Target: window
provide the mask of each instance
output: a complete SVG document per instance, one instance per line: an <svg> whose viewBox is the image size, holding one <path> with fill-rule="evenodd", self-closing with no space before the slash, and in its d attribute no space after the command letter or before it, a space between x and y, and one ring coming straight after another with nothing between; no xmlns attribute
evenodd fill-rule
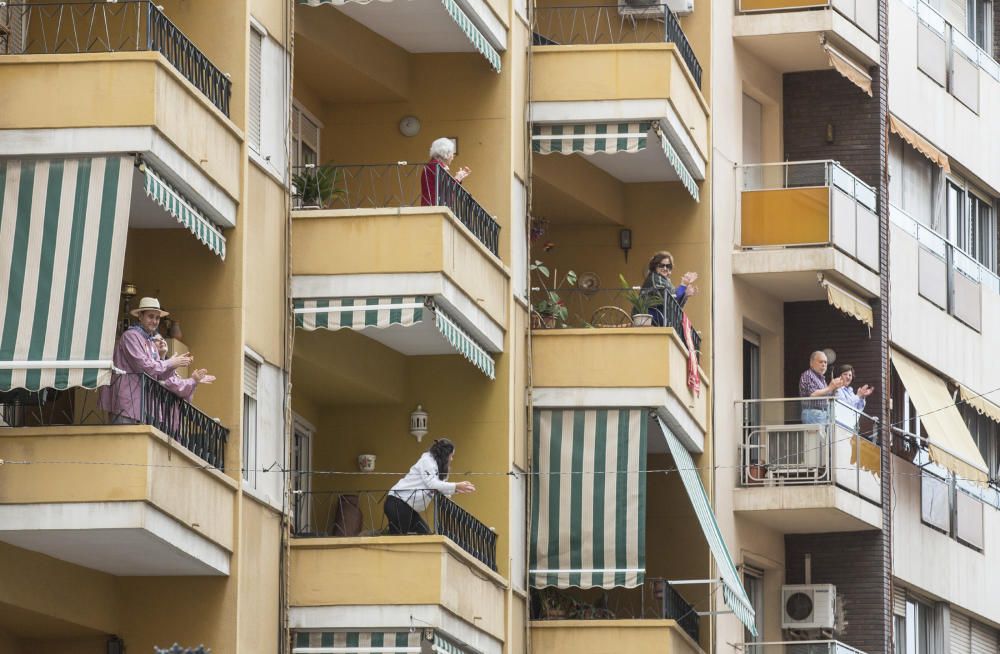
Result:
<svg viewBox="0 0 1000 654"><path fill-rule="evenodd" d="M264 34L252 25L250 29L249 60L249 95L247 117L247 136L248 146L259 155L261 151L262 62Z"/></svg>
<svg viewBox="0 0 1000 654"><path fill-rule="evenodd" d="M992 2L988 0L967 0L967 22L968 36L982 49L988 53L992 53Z"/></svg>
<svg viewBox="0 0 1000 654"><path fill-rule="evenodd" d="M289 114L289 97L290 81L289 56L284 47L268 35L264 26L251 17L250 41L249 102L247 117L247 140L254 162L280 180L285 180L287 175L289 132L291 122Z"/></svg>
<svg viewBox="0 0 1000 654"><path fill-rule="evenodd" d="M755 333L744 329L743 346L743 400L761 400L761 388L760 337ZM746 402L744 406L744 414L743 418L745 427L756 426L760 425L760 404L756 402Z"/></svg>
<svg viewBox="0 0 1000 654"><path fill-rule="evenodd" d="M257 400L259 369L260 364L253 358L245 356L244 361L243 384L243 431L242 436L243 478L252 485L255 483L255 459L257 436Z"/></svg>
<svg viewBox="0 0 1000 654"><path fill-rule="evenodd" d="M294 423L291 466L292 470L290 477L294 493L292 505L294 533L299 534L310 532L312 528L312 498L311 494L312 466L312 441L314 429L308 422L298 416L294 416Z"/></svg>
<svg viewBox="0 0 1000 654"><path fill-rule="evenodd" d="M933 607L908 597L906 603L905 630L905 654L939 654L933 649L934 622Z"/></svg>
<svg viewBox="0 0 1000 654"><path fill-rule="evenodd" d="M906 619L905 615L893 615L894 643L894 654L906 654L907 650L906 631Z"/></svg>
<svg viewBox="0 0 1000 654"><path fill-rule="evenodd" d="M940 170L925 156L908 145L900 137L893 135L890 141L889 164L890 181L889 186L890 203L902 209L913 218L925 226L941 231L935 220L935 186L940 176Z"/></svg>
<svg viewBox="0 0 1000 654"><path fill-rule="evenodd" d="M320 142L321 124L310 114L297 104L293 107L292 126L292 168L298 168L308 165L318 165L320 156Z"/></svg>
<svg viewBox="0 0 1000 654"><path fill-rule="evenodd" d="M993 206L987 195L979 192L959 178L950 178L947 183L946 200L948 238L955 243L957 247L991 271L997 271L997 228Z"/></svg>
<svg viewBox="0 0 1000 654"><path fill-rule="evenodd" d="M754 636L745 628L744 641L748 643L763 642L764 638L764 571L750 566L744 565L743 569L744 585L752 607L755 612L755 624L758 635ZM763 648L748 648L748 653L753 654L761 652Z"/></svg>

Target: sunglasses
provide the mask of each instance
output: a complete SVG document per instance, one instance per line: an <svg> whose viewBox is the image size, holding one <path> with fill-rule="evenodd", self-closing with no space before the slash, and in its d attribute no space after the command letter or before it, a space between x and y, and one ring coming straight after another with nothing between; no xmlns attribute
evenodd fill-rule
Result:
<svg viewBox="0 0 1000 654"><path fill-rule="evenodd" d="M657 269L663 269L672 270L673 267L671 263L661 263L656 265Z"/></svg>

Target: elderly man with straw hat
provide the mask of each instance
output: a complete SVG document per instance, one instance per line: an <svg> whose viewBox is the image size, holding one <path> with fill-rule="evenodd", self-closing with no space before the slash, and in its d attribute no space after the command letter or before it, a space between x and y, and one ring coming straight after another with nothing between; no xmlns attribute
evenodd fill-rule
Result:
<svg viewBox="0 0 1000 654"><path fill-rule="evenodd" d="M111 415L115 423L128 424L141 422L141 394L143 373L158 381L169 380L176 369L190 365L194 357L189 353L175 355L165 360L161 360L156 341L160 319L170 314L161 309L158 298L142 297L138 307L130 313L140 321L122 334L116 346L113 359L115 376L110 386L101 390L101 407ZM191 376L195 383L211 383L214 379L204 370L196 370Z"/></svg>

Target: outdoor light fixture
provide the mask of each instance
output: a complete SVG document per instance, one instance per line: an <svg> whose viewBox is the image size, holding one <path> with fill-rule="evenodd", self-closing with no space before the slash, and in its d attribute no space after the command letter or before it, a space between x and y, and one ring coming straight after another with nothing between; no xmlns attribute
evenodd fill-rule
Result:
<svg viewBox="0 0 1000 654"><path fill-rule="evenodd" d="M417 408L410 414L410 434L415 437L419 443L424 436L428 433L428 413L422 409L422 406L418 404Z"/></svg>
<svg viewBox="0 0 1000 654"><path fill-rule="evenodd" d="M826 131L825 138L827 144L833 144L835 138L834 125L831 123L827 123L826 127Z"/></svg>
<svg viewBox="0 0 1000 654"><path fill-rule="evenodd" d="M619 246L624 252L626 263L628 260L628 255L629 251L632 247L632 229L624 228L619 230Z"/></svg>

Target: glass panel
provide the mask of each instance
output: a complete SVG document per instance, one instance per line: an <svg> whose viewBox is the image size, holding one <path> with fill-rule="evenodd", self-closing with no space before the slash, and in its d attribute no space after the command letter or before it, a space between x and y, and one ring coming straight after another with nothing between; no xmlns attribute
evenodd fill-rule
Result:
<svg viewBox="0 0 1000 654"><path fill-rule="evenodd" d="M979 549L983 547L983 503L960 489L956 495L956 536L962 541Z"/></svg>
<svg viewBox="0 0 1000 654"><path fill-rule="evenodd" d="M940 478L925 471L921 478L921 515L923 522L947 533L950 531L950 504L949 500L950 490L950 484L944 479Z"/></svg>

